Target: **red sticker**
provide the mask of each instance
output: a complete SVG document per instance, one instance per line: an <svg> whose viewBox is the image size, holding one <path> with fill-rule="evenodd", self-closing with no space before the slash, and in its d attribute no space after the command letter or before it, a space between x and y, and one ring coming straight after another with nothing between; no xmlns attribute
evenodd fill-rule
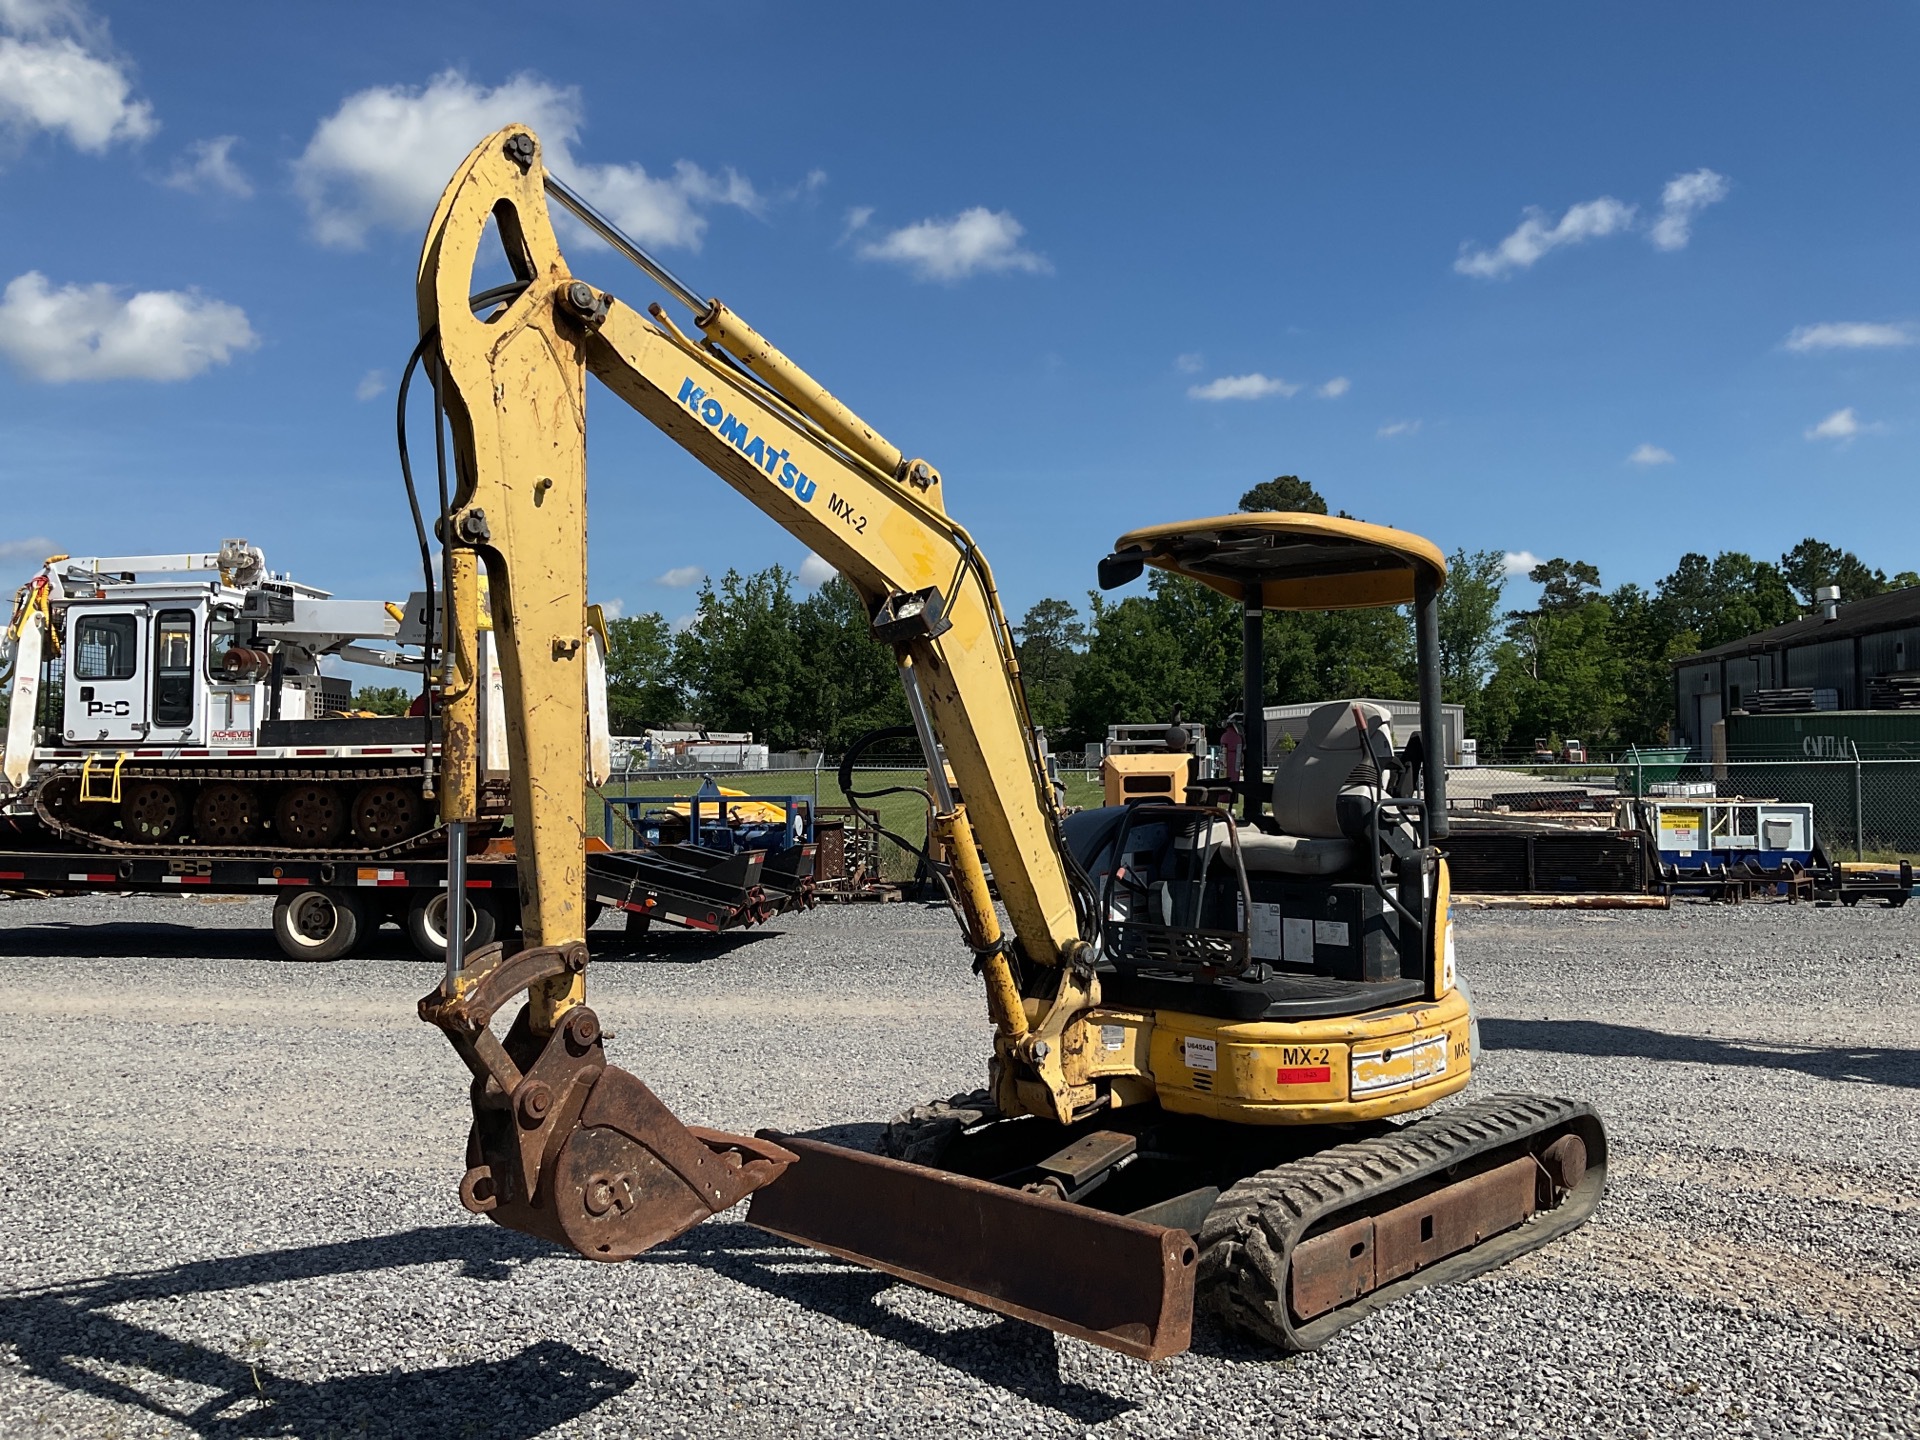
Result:
<svg viewBox="0 0 1920 1440"><path fill-rule="evenodd" d="M1331 1079L1331 1067L1327 1065L1316 1066L1282 1067L1277 1072L1277 1083L1284 1085L1315 1084L1328 1084Z"/></svg>

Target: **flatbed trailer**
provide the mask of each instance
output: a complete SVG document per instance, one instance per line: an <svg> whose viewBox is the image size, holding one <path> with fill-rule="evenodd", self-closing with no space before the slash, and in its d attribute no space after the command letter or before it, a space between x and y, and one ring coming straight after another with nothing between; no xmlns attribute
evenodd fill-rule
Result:
<svg viewBox="0 0 1920 1440"><path fill-rule="evenodd" d="M400 924L421 956L438 960L446 954L447 862L438 856L369 864L323 859L122 855L75 849L0 850L0 894L132 894L273 895L273 936L281 951L293 960L338 960L355 952L381 923ZM630 933L656 921L711 932L758 923L775 913L759 883L759 852L730 857L722 874L644 852L589 851L586 904L628 912ZM467 941L470 949L509 935L520 923L515 858L510 854L469 857Z"/></svg>

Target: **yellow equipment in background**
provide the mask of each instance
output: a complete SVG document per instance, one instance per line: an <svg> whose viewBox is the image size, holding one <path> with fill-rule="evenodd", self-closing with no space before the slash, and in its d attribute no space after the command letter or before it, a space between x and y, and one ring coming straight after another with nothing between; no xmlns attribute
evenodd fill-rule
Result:
<svg viewBox="0 0 1920 1440"><path fill-rule="evenodd" d="M1133 754L1110 754L1102 757L1100 770L1105 803L1110 806L1122 805L1134 800L1157 799L1171 802L1183 798L1193 769L1191 757L1185 754Z"/></svg>
<svg viewBox="0 0 1920 1440"><path fill-rule="evenodd" d="M527 949L450 956L445 983L421 1002L475 1076L465 1205L605 1261L628 1258L752 1194L751 1223L937 1290L1148 1359L1185 1348L1195 1301L1286 1348L1306 1348L1407 1288L1474 1273L1579 1224L1596 1203L1605 1171L1605 1135L1589 1108L1567 1100L1498 1096L1402 1126L1384 1123L1464 1088L1472 1068L1469 1006L1456 981L1446 865L1444 775L1358 703L1326 706L1269 780L1252 736L1238 814L1165 796L1063 816L1038 756L1009 628L985 556L947 509L944 476L887 441L724 305L693 292L544 169L534 135L515 125L476 146L442 196L419 265L419 321L452 437L458 484L442 522L453 649L465 665L478 624L482 566L505 685ZM586 1005L581 868L589 628L585 600L585 392L589 373L841 573L860 595L900 674L928 773L952 897L995 1030L987 1091L966 1105L925 1108L892 1126L885 1157L785 1135L736 1136L681 1125L639 1079L606 1063L598 1019ZM1429 542L1387 528L1313 515L1239 515L1133 531L1100 566L1102 586L1125 583L1151 564L1215 586L1244 607L1248 715L1263 704L1260 622L1265 609L1411 605L1416 619L1424 733L1439 734L1438 599L1445 563ZM556 245L549 196L691 310L695 334L574 275ZM441 812L456 839L475 808L471 686L449 695ZM474 294L475 260L487 230L498 235L514 282ZM527 1001L504 1038L488 1022L524 991Z"/></svg>

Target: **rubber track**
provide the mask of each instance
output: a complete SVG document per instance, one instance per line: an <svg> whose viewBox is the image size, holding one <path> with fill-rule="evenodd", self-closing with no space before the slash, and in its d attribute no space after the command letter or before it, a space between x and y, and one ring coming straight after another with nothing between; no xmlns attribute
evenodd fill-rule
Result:
<svg viewBox="0 0 1920 1440"><path fill-rule="evenodd" d="M1567 1099L1504 1093L1426 1117L1372 1140L1341 1145L1240 1181L1223 1194L1202 1226L1197 1278L1198 1306L1232 1327L1294 1352L1315 1349L1332 1334L1410 1290L1466 1279L1541 1246L1583 1223L1597 1204L1606 1182L1605 1134L1592 1107ZM1580 1133L1589 1148L1587 1177L1555 1207L1516 1227L1306 1322L1295 1324L1287 1303L1290 1264L1294 1246L1309 1233L1400 1204L1402 1190L1429 1192L1457 1165L1473 1174L1526 1152L1537 1153L1559 1134Z"/></svg>
<svg viewBox="0 0 1920 1440"><path fill-rule="evenodd" d="M423 854L445 844L445 827L440 825L382 848L328 849L259 845L236 848L207 847L190 844L148 845L98 835L56 815L47 804L46 793L54 780L76 778L63 772L38 785L34 797L35 813L59 837L98 852L137 858L196 860L275 860L334 863L371 863ZM369 780L420 777L419 766L324 769L201 769L179 766L127 766L121 772L122 784L129 780L158 779L241 780L260 782ZM483 839L492 829L483 822L469 828L469 840Z"/></svg>

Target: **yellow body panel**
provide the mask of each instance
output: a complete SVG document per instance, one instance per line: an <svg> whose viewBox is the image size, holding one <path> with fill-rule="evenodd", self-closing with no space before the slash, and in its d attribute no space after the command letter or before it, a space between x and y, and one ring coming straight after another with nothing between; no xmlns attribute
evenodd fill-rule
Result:
<svg viewBox="0 0 1920 1440"><path fill-rule="evenodd" d="M1468 1005L1456 990L1438 1002L1422 1002L1348 1017L1284 1022L1227 1020L1165 1011L1155 1013L1102 1006L1087 1011L1068 1029L1068 1079L1129 1077L1143 1081L1166 1110L1246 1123L1270 1125L1349 1123L1409 1112L1466 1086L1471 1075Z"/></svg>

